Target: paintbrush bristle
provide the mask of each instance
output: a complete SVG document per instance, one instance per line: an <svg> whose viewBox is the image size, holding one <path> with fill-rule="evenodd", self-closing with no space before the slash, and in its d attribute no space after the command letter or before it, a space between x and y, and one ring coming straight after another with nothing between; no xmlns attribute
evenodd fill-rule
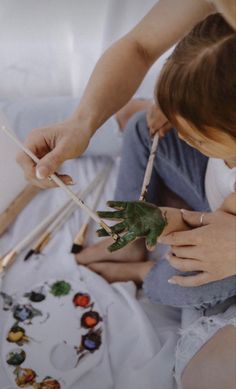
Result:
<svg viewBox="0 0 236 389"><path fill-rule="evenodd" d="M83 249L84 247L81 245L75 243L72 245L71 252L72 254L76 254L80 253Z"/></svg>
<svg viewBox="0 0 236 389"><path fill-rule="evenodd" d="M34 253L35 255L35 250L34 249L30 249L26 255L24 259L24 261L27 261Z"/></svg>

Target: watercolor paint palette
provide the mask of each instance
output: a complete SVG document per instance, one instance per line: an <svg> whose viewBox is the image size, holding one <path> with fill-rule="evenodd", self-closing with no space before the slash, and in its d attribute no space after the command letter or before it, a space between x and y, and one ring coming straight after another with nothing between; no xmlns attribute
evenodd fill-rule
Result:
<svg viewBox="0 0 236 389"><path fill-rule="evenodd" d="M5 301L5 310L9 309L9 317L5 327L2 351L3 362L11 383L21 388L48 389L67 389L84 374L98 364L101 359L103 350L103 320L96 303L87 292L84 283L79 281L55 280L50 280L27 291L18 299L10 304L11 296L1 294Z"/></svg>

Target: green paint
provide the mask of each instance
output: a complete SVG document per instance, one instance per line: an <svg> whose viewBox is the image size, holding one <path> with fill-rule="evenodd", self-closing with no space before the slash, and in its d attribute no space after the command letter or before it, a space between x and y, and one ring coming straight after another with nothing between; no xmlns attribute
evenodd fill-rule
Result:
<svg viewBox="0 0 236 389"><path fill-rule="evenodd" d="M58 281L54 283L51 287L51 291L50 289L51 294L52 294L57 297L64 296L69 294L71 290L71 285L68 283L62 280L63 281Z"/></svg>
<svg viewBox="0 0 236 389"><path fill-rule="evenodd" d="M99 217L111 220L119 220L119 223L111 227L113 233L125 233L107 249L111 252L121 249L129 243L140 237L144 237L148 249L155 247L158 236L160 235L167 224L167 220L159 208L155 205L147 202L139 201L132 201L128 202L120 201L108 201L108 206L117 210L114 212L98 212ZM100 237L108 235L104 229L97 230L97 232Z"/></svg>

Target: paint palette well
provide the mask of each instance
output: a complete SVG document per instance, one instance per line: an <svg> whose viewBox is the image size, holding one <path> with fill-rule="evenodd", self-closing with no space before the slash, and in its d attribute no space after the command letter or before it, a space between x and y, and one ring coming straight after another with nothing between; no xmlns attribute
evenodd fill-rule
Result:
<svg viewBox="0 0 236 389"><path fill-rule="evenodd" d="M22 388L30 387L36 389L67 389L83 375L99 363L103 350L103 320L96 302L88 293L85 285L82 281L50 280L27 291L9 309L9 317L5 327L2 351L2 356L5 368L12 384Z"/></svg>

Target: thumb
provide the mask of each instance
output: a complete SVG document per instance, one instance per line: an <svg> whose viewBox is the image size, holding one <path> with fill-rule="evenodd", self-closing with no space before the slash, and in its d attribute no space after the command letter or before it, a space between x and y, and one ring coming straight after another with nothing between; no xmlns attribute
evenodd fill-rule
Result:
<svg viewBox="0 0 236 389"><path fill-rule="evenodd" d="M58 168L64 160L62 157L63 153L61 149L57 147L48 153L42 158L40 160L36 167L36 177L39 179L44 179L48 177L50 175L56 172Z"/></svg>
<svg viewBox="0 0 236 389"><path fill-rule="evenodd" d="M206 213L200 212L190 211L181 209L182 218L186 224L187 223L190 227L199 227L204 226L209 224L210 222L209 217L210 219L210 213L204 212Z"/></svg>

